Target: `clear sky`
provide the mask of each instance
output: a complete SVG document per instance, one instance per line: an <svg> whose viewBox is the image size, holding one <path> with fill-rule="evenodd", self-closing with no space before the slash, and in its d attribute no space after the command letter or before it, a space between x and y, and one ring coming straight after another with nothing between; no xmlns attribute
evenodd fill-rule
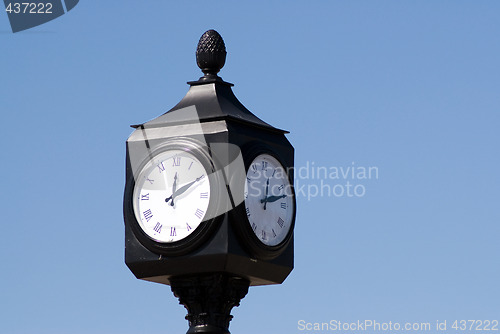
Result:
<svg viewBox="0 0 500 334"><path fill-rule="evenodd" d="M500 320L500 295L500 154L500 1L266 1L247 3L228 1L81 1L72 11L44 25L13 35L6 13L0 13L0 73L1 151L0 334L79 334L186 333L185 311L167 286L136 280L124 263L124 228L122 214L125 161L125 142L132 131L129 125L148 121L173 107L188 92L187 82L201 77L194 55L198 39L207 29L216 29L225 40L228 56L220 76L235 84L234 93L245 106L268 123L290 131L288 137L296 150L296 168L303 168L296 180L298 206L295 233L295 269L281 286L252 287L233 314L230 330L235 334L265 333L280 334L306 333L298 324L331 321L425 322L448 321L447 334L462 333L451 328L453 320ZM373 167L371 178L340 172ZM326 178L312 177L316 166L330 171Z"/></svg>

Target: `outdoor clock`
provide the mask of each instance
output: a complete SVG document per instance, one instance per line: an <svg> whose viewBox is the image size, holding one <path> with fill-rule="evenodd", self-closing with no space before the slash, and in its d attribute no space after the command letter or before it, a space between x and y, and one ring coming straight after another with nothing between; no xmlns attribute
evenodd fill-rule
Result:
<svg viewBox="0 0 500 334"><path fill-rule="evenodd" d="M133 125L134 130L126 140L125 187L123 203L125 248L125 263L137 279L169 285L173 293L186 308L190 334L212 333L229 334L230 311L246 295L249 287L283 283L294 268L294 228L296 212L296 200L293 187L294 173L294 148L285 135L289 132L272 126L255 115L240 102L232 90L233 84L225 81L217 74L224 65L227 53L221 36L215 30L208 30L201 37L196 50L196 62L204 75L197 80L188 82L190 87L186 95L169 110L146 122Z"/></svg>
<svg viewBox="0 0 500 334"><path fill-rule="evenodd" d="M240 206L239 210L235 210L235 215L246 217L246 223L235 224L243 242L252 255L261 259L270 259L279 255L289 242L293 231L295 216L295 194L287 170L274 153L267 150L259 150L249 155L247 159L247 168L244 189L244 203ZM244 208L244 215L240 214Z"/></svg>
<svg viewBox="0 0 500 334"><path fill-rule="evenodd" d="M133 186L129 194L135 219L133 226L142 243L147 247L151 249L167 255L179 255L187 252L201 243L209 234L214 221L213 212L216 205L216 176L211 158L205 152L203 148L190 141L177 140L169 143L152 152L138 169Z"/></svg>
<svg viewBox="0 0 500 334"><path fill-rule="evenodd" d="M209 30L201 37L196 50L196 62L204 75L197 80L188 82L190 87L185 96L168 111L144 123L136 124L126 143L126 179L124 199L125 245L125 262L137 278L169 285L193 277L221 273L247 280L250 286L281 284L294 268L294 230L296 211L296 200L293 186L294 174L294 148L286 137L287 131L270 125L255 115L240 102L232 90L233 84L225 81L217 74L224 65L227 53L221 36L215 30Z"/></svg>

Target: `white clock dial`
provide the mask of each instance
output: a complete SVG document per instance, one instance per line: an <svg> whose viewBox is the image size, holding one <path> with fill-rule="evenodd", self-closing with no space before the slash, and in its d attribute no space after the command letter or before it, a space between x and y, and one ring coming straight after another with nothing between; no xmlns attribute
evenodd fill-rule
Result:
<svg viewBox="0 0 500 334"><path fill-rule="evenodd" d="M261 154L252 161L247 172L247 177L245 187L245 207L247 217L253 232L262 243L268 246L276 246L284 241L292 226L294 214L294 204L292 188L287 175L286 171L278 160L269 154Z"/></svg>
<svg viewBox="0 0 500 334"><path fill-rule="evenodd" d="M136 180L133 196L133 206L136 219L143 231L152 239L158 242L167 243L176 242L190 235L203 221L209 205L210 193L210 182L205 168L198 158L187 151L181 150L167 150L153 157L144 167Z"/></svg>

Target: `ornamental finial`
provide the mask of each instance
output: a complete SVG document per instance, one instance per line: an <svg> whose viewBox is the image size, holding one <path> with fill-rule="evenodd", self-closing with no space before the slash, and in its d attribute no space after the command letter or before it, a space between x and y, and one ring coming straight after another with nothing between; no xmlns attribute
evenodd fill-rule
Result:
<svg viewBox="0 0 500 334"><path fill-rule="evenodd" d="M224 42L220 34L214 30L207 30L201 37L198 44L196 52L196 58L198 67L201 69L205 76L216 75L225 64L226 54L227 54Z"/></svg>

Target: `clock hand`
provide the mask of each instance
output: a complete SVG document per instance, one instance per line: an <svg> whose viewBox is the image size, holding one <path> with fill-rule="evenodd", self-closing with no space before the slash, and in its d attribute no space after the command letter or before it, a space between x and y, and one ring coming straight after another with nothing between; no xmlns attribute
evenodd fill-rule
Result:
<svg viewBox="0 0 500 334"><path fill-rule="evenodd" d="M172 194L174 194L176 190L177 178L177 171L174 177L174 180L172 190ZM170 204L172 206L174 206L174 201L172 200Z"/></svg>
<svg viewBox="0 0 500 334"><path fill-rule="evenodd" d="M285 193L284 195L276 196L272 196L266 197L266 198L261 200L261 203L270 203L274 202L278 200L286 197Z"/></svg>
<svg viewBox="0 0 500 334"><path fill-rule="evenodd" d="M204 175L201 176L197 178L193 181L185 185L179 189L172 195L173 197L172 201L178 196L182 194L188 190L191 186L197 182L199 182L203 177L204 179Z"/></svg>
<svg viewBox="0 0 500 334"><path fill-rule="evenodd" d="M269 179L268 177L266 184L266 191L264 201L265 199L264 204L264 210L266 210L267 203L267 199L269 184ZM262 199L261 202L262 204Z"/></svg>
<svg viewBox="0 0 500 334"><path fill-rule="evenodd" d="M188 190L191 186L197 182L198 182L206 175L203 175L197 178L193 181L183 186L179 189L175 191L172 195L165 199L165 202L167 202L170 200L172 200L172 204L173 203L176 197L182 194Z"/></svg>

